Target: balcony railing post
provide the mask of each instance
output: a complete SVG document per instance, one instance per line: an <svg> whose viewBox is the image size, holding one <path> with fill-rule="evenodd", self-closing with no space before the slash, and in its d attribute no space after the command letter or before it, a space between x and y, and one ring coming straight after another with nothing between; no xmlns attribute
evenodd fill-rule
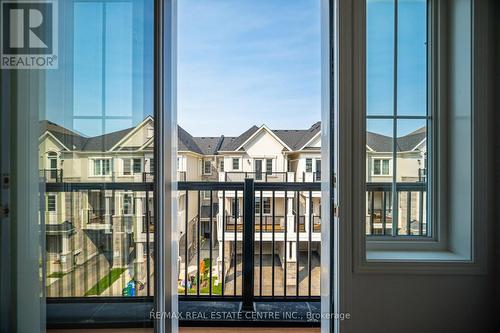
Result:
<svg viewBox="0 0 500 333"><path fill-rule="evenodd" d="M254 216L254 180L250 178L246 178L244 184L244 205L243 228L243 265L242 288L243 301L242 306L242 311L254 311L253 303L254 291L254 235L255 231Z"/></svg>

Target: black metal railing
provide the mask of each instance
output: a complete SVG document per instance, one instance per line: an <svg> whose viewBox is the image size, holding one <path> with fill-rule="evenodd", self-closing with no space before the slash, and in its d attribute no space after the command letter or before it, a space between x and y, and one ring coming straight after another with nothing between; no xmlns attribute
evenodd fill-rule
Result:
<svg viewBox="0 0 500 333"><path fill-rule="evenodd" d="M264 232L272 232L274 227L275 232L284 232L284 222L286 217L282 215L276 216L264 215L262 218L262 223L256 224L256 232L259 232L261 227ZM243 229L243 215L240 215L237 220L237 222L235 225L235 219L231 214L226 211L225 216L226 214L225 230L226 232L230 231L234 231L235 226L240 233ZM256 220L260 219L260 216L258 214L254 216ZM274 226L272 225L274 220Z"/></svg>
<svg viewBox="0 0 500 333"><path fill-rule="evenodd" d="M179 182L179 191L186 191L185 202L186 212L190 211L190 201L197 206L194 219L187 213L185 219L185 230L193 236L185 237L182 258L179 266L184 271L179 276L179 291L182 297L234 297L245 300L268 297L294 299L309 299L319 296L319 238L313 236L305 230L314 230L318 218L312 215L313 208L312 191L319 191L319 183L258 183L248 178L244 183L192 182ZM126 193L133 196L135 206L137 197L143 198L142 209L134 207L132 216L123 216L123 208L117 216L110 206L110 215L103 209L87 209L87 224L95 225L109 222L112 226L105 228L87 227L78 223L79 211L75 209L70 219L76 227L74 236L67 240L67 249L71 257L48 263L47 297L146 296L152 295L152 252L155 223L150 202L153 183L119 183L47 183L46 190L51 193L65 192L69 207L84 207L93 192L107 192L111 207ZM203 203L201 193L210 192L210 210L216 210L215 199L222 208L219 214L221 223L220 229L225 231L217 235L217 223L197 218ZM264 206L255 212L255 197L262 197L264 193L270 193L271 215L263 215ZM238 198L239 204L234 206L230 217L227 211L230 197ZM51 248L57 247L61 240L48 239ZM306 216L305 202L311 205ZM202 230L210 231L203 236ZM207 216L215 216L213 211ZM142 227L135 227L142 222Z"/></svg>
<svg viewBox="0 0 500 333"><path fill-rule="evenodd" d="M190 242L189 237L183 238L179 279L179 291L180 299L225 299L229 298L242 300L244 305L250 307L253 301L270 297L274 299L315 299L319 297L319 247L320 238L318 234L314 236L305 230L317 230L317 217L313 217L313 207L312 192L320 190L320 183L274 183L257 182L248 177L244 182L178 182L178 191L185 192L183 196L185 211L199 212L201 192L209 192L210 203L218 199L220 209L218 220L221 225L214 225L209 222L192 219L186 213L184 231L196 230L194 239ZM264 214L264 205L259 205L255 211L255 198L262 198L264 193L270 196L270 215ZM190 252L193 247L197 249L195 258L191 259ZM208 239L202 236L201 230L208 228ZM305 205L308 201L310 206L306 215ZM291 212L286 215L278 212ZM194 203L196 209L190 209ZM214 228L218 229L219 233L215 232Z"/></svg>
<svg viewBox="0 0 500 333"><path fill-rule="evenodd" d="M61 169L43 169L39 170L40 177L42 181L47 183L52 182L62 182L63 180L63 170Z"/></svg>
<svg viewBox="0 0 500 333"><path fill-rule="evenodd" d="M399 182L394 185L391 183L366 183L367 201L366 234L372 236L429 236L429 229L427 221L427 184L424 182L407 183ZM394 187L397 195L393 196ZM396 205L392 204L395 200Z"/></svg>

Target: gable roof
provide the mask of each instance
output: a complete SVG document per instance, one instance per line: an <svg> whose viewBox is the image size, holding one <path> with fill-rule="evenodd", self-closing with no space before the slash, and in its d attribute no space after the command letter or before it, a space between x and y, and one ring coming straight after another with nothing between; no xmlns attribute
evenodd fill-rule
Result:
<svg viewBox="0 0 500 333"><path fill-rule="evenodd" d="M191 151L196 153L203 154L202 150L201 149L196 142L193 136L183 129L182 127L178 126L178 150L181 151Z"/></svg>
<svg viewBox="0 0 500 333"><path fill-rule="evenodd" d="M273 130L273 132L293 150L300 150L304 148L306 144L310 142L320 131L321 127L321 122L317 122L308 129L302 130Z"/></svg>
<svg viewBox="0 0 500 333"><path fill-rule="evenodd" d="M132 127L126 129L114 132L109 133L102 135L88 138L86 143L83 149L85 151L107 151L112 149L116 145L124 138L136 128Z"/></svg>
<svg viewBox="0 0 500 333"><path fill-rule="evenodd" d="M223 151L235 151L252 136L259 130L259 127L258 127L254 125L251 127L239 136L238 137L226 138L231 140L224 140L220 150Z"/></svg>
<svg viewBox="0 0 500 333"><path fill-rule="evenodd" d="M221 137L194 137L195 142L202 152L203 154L208 155L215 155L220 147L219 143L223 141L223 136Z"/></svg>
<svg viewBox="0 0 500 333"><path fill-rule="evenodd" d="M69 130L57 124L47 120L40 121L40 135L42 135L46 132L48 132L54 136L61 143L69 150L73 149L82 150L86 142L87 138L75 132Z"/></svg>
<svg viewBox="0 0 500 333"><path fill-rule="evenodd" d="M317 122L308 129L300 130L269 130L265 125L261 127L253 126L237 137L226 137L222 135L218 137L194 137L178 125L178 151L189 151L203 155L214 155L221 151L235 151L240 147L260 130L265 129L275 136L293 151L304 149L316 136L320 134L321 122ZM41 134L48 132L69 150L92 151L108 151L138 127L138 126L93 137L86 137L74 131L69 130L51 121L45 120L40 122ZM422 127L404 136L397 138L396 143L396 151L411 151L417 148L426 138L426 128ZM375 152L389 152L393 150L392 138L378 133L367 132L366 145ZM153 119L148 116L141 124L145 123L148 118Z"/></svg>

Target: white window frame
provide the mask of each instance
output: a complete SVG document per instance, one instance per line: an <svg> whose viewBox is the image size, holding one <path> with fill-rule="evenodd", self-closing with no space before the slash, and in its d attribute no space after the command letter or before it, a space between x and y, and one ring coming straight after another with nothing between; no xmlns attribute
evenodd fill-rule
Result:
<svg viewBox="0 0 500 333"><path fill-rule="evenodd" d="M269 204L268 210L267 208L266 210L266 205L265 203L262 207L262 215L265 216L270 216L272 213L271 197L256 197L255 200L255 213L256 215L260 215L260 204L265 202Z"/></svg>
<svg viewBox="0 0 500 333"><path fill-rule="evenodd" d="M304 169L306 173L314 172L313 171L313 158L305 158L305 165ZM311 163L310 166L310 170L308 170L308 161L312 162Z"/></svg>
<svg viewBox="0 0 500 333"><path fill-rule="evenodd" d="M235 171L239 171L241 167L241 163L240 162L241 158L233 157L232 159L231 157L231 162L232 170ZM236 160L238 164L238 168L234 168L235 162Z"/></svg>
<svg viewBox="0 0 500 333"><path fill-rule="evenodd" d="M111 157L95 157L89 159L89 167L90 171L89 174L93 177L104 177L111 176L113 173L113 162ZM102 161L109 161L109 174L106 174L102 171L104 170ZM96 174L95 169L95 162L97 161L101 161L101 172L100 174Z"/></svg>
<svg viewBox="0 0 500 333"><path fill-rule="evenodd" d="M372 157L371 159L372 163L371 167L372 171L371 174L373 176L392 176L392 167L391 158L376 157ZM380 172L379 174L375 173L375 161L379 161L381 162L380 167ZM388 161L388 172L387 174L383 173L383 163L384 161Z"/></svg>
<svg viewBox="0 0 500 333"><path fill-rule="evenodd" d="M202 190L201 192L201 196L202 200L206 200L206 201L210 200L210 190Z"/></svg>
<svg viewBox="0 0 500 333"><path fill-rule="evenodd" d="M212 175L212 160L210 159L203 159L202 162L202 169L203 175ZM209 169L208 173L206 168L206 166L207 168L207 163L208 163Z"/></svg>
<svg viewBox="0 0 500 333"><path fill-rule="evenodd" d="M487 165L489 157L485 148L488 144L481 133L481 129L487 128L488 113L484 108L487 103L474 97L473 92L482 90L487 83L484 71L480 74L472 70L485 61L486 54L481 52L481 47L473 47L472 40L482 35L486 28L483 22L474 24L476 12L472 1L446 3L434 0L429 0L429 23L432 28L429 33L429 102L431 107L450 112L445 107L451 93L457 106L464 108L471 107L472 124L470 129L471 151L474 157L471 163L471 198L469 203L473 210L470 215L460 216L460 228L468 228L469 248L450 249L452 238L457 236L448 234L448 224L458 222L448 218L441 208L448 207L450 201L458 200L440 191L447 182L440 177L437 158L446 154L435 154L434 149L445 149L450 148L444 140L448 127L455 125L441 123L438 132L434 121L431 129L436 141L429 150L429 186L433 187L436 194L430 200L430 204L441 209L433 209L431 218L434 224L433 238L410 242L404 239L396 241L366 241L365 223L352 223L352 230L339 229L338 239L353 239L352 254L355 273L377 273L396 274L413 273L481 274L485 272L486 232L487 199L485 189L489 186L480 174L481 166ZM334 153L338 163L335 173L342 185L335 201L342 213L341 221L364 221L366 209L365 189L366 173L365 83L365 27L366 2L360 1L355 4L349 13L354 16L354 30L345 32L348 39L357 41L351 50L356 57L350 63L349 56L343 57L335 67L349 68L338 76L336 84L346 91L335 101L338 112L334 115L334 131L340 143ZM465 80L453 80L453 86L436 68L452 63L454 70L465 76ZM444 35L448 29L440 29L446 21L451 14L457 22L464 22L460 26L454 25L450 35ZM459 50L445 50L444 41L451 39L464 43ZM459 91L471 92L464 100ZM486 40L479 38L486 48ZM340 48L341 53L349 52ZM450 55L455 61L450 63ZM432 175L433 169L438 174Z"/></svg>
<svg viewBox="0 0 500 333"><path fill-rule="evenodd" d="M131 170L134 175L137 174L141 174L143 171L144 173L144 162L143 158L139 157L134 157L132 158L131 159ZM140 161L140 169L137 173L135 170L135 163L136 161Z"/></svg>
<svg viewBox="0 0 500 333"><path fill-rule="evenodd" d="M266 171L265 169L266 174L270 175L273 174L274 170L274 164L275 166L274 159L272 158L266 158L265 161L265 165ZM269 167L268 163L270 161L271 167L269 170L268 165Z"/></svg>
<svg viewBox="0 0 500 333"><path fill-rule="evenodd" d="M46 211L50 213L54 213L57 212L57 195L55 194L47 194L47 200L46 207ZM49 199L50 199L53 198L54 202L54 209L52 210L49 209Z"/></svg>
<svg viewBox="0 0 500 333"><path fill-rule="evenodd" d="M130 216L134 215L134 197L132 193L124 193L122 197L122 211L124 216ZM126 198L130 198L131 199L130 204L130 208L129 206L130 212L125 212L125 200Z"/></svg>

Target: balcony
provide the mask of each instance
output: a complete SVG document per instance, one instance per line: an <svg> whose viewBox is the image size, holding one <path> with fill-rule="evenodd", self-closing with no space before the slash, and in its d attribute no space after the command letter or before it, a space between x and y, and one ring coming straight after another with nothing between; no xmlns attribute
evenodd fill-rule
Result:
<svg viewBox="0 0 500 333"><path fill-rule="evenodd" d="M214 309L234 309L237 313L241 305L260 311L277 311L299 309L310 309L319 313L319 240L309 236L307 232L304 195L319 190L319 184L255 182L248 177L245 182L178 182L178 190L184 194L180 200L186 200L182 224L185 232L179 241L178 281L180 309L198 309L209 312ZM78 304L80 310L74 310L72 321L86 321L85 304L100 304L112 306L134 307L136 312L143 308L146 318L148 313L154 292L154 233L156 221L152 215L153 184L149 182L133 183L73 183L55 182L45 184L47 193L59 193L71 201L74 207L88 206L89 194L106 192L105 196L95 196L107 201L108 209L94 208L73 211L67 215L75 224L73 235L65 240L64 256L51 256L47 265L46 289L49 319L52 327L63 326L66 319L58 317L58 311L67 311ZM248 214L248 209L256 210L252 207L254 200L263 193L288 193L282 204L299 204L299 218L294 218L291 207L287 224L283 215L266 216L261 219L259 214ZM223 199L227 193L242 195L242 212L237 214L236 238L226 239L227 233L231 228L224 201L217 203L219 193ZM132 216L124 215L123 198L124 192L133 198ZM296 318L281 318L280 322L292 321L298 325L317 325L306 320L304 312ZM50 250L56 254L61 250L58 244L53 242ZM209 198L203 196L204 191L210 193ZM213 219L199 218L212 215Z"/></svg>
<svg viewBox="0 0 500 333"><path fill-rule="evenodd" d="M370 236L412 236L429 237L427 221L427 184L424 182L407 183L399 182L395 184L396 192L395 198L393 198L393 183L367 183L366 188L367 197L366 234ZM396 203L396 209L392 203L394 199Z"/></svg>
<svg viewBox="0 0 500 333"><path fill-rule="evenodd" d="M62 182L63 180L63 170L61 169L41 169L40 171L39 169L39 174L41 181L46 183L57 182Z"/></svg>
<svg viewBox="0 0 500 333"><path fill-rule="evenodd" d="M255 172L233 171L228 171L226 172L219 172L219 181L224 182L242 182L246 179L252 179L256 182L263 182L267 183L272 182L295 182L295 172Z"/></svg>

